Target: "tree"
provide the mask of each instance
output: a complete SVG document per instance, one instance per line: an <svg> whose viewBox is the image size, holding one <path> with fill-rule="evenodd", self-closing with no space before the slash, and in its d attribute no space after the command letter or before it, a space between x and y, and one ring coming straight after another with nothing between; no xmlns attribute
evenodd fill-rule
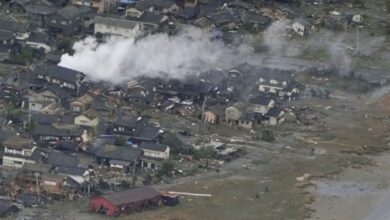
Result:
<svg viewBox="0 0 390 220"><path fill-rule="evenodd" d="M174 171L175 165L175 164L173 160L167 159L169 160L165 160L162 164L161 168L159 170L158 169L157 176L161 177L164 176L171 176L172 174L173 169Z"/></svg>
<svg viewBox="0 0 390 220"><path fill-rule="evenodd" d="M95 35L95 37L98 42L102 42L103 40L103 34L101 32L97 32Z"/></svg>
<svg viewBox="0 0 390 220"><path fill-rule="evenodd" d="M262 131L262 140L269 142L271 142L275 140L273 132L270 130L266 129Z"/></svg>
<svg viewBox="0 0 390 220"><path fill-rule="evenodd" d="M66 38L62 40L57 44L57 48L58 50L69 54L72 55L74 52L72 48L73 43L72 42L70 39Z"/></svg>
<svg viewBox="0 0 390 220"><path fill-rule="evenodd" d="M204 147L194 152L194 158L197 159L205 159L206 161L205 167L207 168L209 164L209 159L213 158L213 157L215 154L215 152L213 148L211 147Z"/></svg>

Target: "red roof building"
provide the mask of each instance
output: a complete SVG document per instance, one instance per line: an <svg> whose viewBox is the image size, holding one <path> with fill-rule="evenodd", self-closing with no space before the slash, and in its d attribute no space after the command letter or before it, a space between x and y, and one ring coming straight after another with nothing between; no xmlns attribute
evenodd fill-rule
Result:
<svg viewBox="0 0 390 220"><path fill-rule="evenodd" d="M136 211L140 211L149 207L161 205L161 195L158 191L153 188L149 186L141 187L120 192L112 193L94 197L90 199L89 206L91 211L92 211L110 216L116 216L122 214L129 214Z"/></svg>

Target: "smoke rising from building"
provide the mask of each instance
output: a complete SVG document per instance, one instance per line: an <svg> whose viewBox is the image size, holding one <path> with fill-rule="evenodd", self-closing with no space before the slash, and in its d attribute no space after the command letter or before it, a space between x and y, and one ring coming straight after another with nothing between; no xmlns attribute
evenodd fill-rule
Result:
<svg viewBox="0 0 390 220"><path fill-rule="evenodd" d="M97 81L106 81L114 83L119 83L140 76L171 78L182 79L191 74L201 71L207 70L212 67L219 67L227 63L231 64L235 62L239 63L240 59L244 60L244 57L249 54L249 50L244 45L237 48L228 47L220 40L212 40L212 35L199 29L187 27L175 36L169 36L166 34L160 34L150 35L139 40L133 39L116 38L108 39L106 43L99 44L94 37L89 37L81 41L75 43L73 47L75 53L71 56L67 54L63 55L58 65L77 70L85 73L89 79Z"/></svg>

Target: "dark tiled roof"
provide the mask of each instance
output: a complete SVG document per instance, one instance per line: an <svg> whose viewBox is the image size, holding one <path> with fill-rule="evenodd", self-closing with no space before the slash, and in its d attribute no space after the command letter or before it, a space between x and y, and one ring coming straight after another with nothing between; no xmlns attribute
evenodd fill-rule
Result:
<svg viewBox="0 0 390 220"><path fill-rule="evenodd" d="M140 202L146 200L155 198L160 196L161 195L158 191L153 188L149 186L143 186L145 187L141 187L124 191L110 194L103 195L102 197L109 201L112 205L118 206L132 203L136 202Z"/></svg>
<svg viewBox="0 0 390 220"><path fill-rule="evenodd" d="M6 41L14 39L14 36L12 32L5 30L0 30L0 41Z"/></svg>
<svg viewBox="0 0 390 220"><path fill-rule="evenodd" d="M57 11L58 15L59 15L68 20L72 20L88 12L88 11L85 10L85 7L80 8L72 5L69 5Z"/></svg>
<svg viewBox="0 0 390 220"><path fill-rule="evenodd" d="M50 40L50 38L48 34L40 32L32 32L28 38L27 41L30 42L39 43L48 44Z"/></svg>
<svg viewBox="0 0 390 220"><path fill-rule="evenodd" d="M145 0L138 3L145 6L144 7L148 8L153 6L156 7L164 8L168 8L174 5L176 3L172 0Z"/></svg>
<svg viewBox="0 0 390 220"><path fill-rule="evenodd" d="M274 107L270 109L266 115L269 116L273 117L277 117L282 113L282 109L281 109L277 107Z"/></svg>
<svg viewBox="0 0 390 220"><path fill-rule="evenodd" d="M133 137L132 138L140 140L151 141L153 141L157 139L160 133L160 128L156 127L148 126L141 126L143 127L138 127L135 132Z"/></svg>
<svg viewBox="0 0 390 220"><path fill-rule="evenodd" d="M142 142L140 146L141 149L143 149L155 151L165 152L167 150L168 146L166 145L156 143L148 142Z"/></svg>
<svg viewBox="0 0 390 220"><path fill-rule="evenodd" d="M269 97L262 95L264 96L260 96L250 99L250 103L260 105L268 105L272 100L273 99Z"/></svg>
<svg viewBox="0 0 390 220"><path fill-rule="evenodd" d="M55 8L50 6L40 5L30 4L25 6L25 10L29 13L43 15L48 15L53 14L58 10Z"/></svg>
<svg viewBox="0 0 390 220"><path fill-rule="evenodd" d="M23 33L28 31L28 25L25 23L16 22L8 20L0 20L0 28L1 30L5 30L15 32Z"/></svg>
<svg viewBox="0 0 390 220"><path fill-rule="evenodd" d="M61 165L57 166L54 172L58 174L67 175L79 176L83 176L86 172L86 169L81 167L74 166L70 166Z"/></svg>
<svg viewBox="0 0 390 220"><path fill-rule="evenodd" d="M246 112L241 118L240 120L245 121L254 121L255 119L255 113L253 112Z"/></svg>
<svg viewBox="0 0 390 220"><path fill-rule="evenodd" d="M37 113L35 114L31 114L31 120L32 120L39 124L52 124L58 122L59 118L59 115L51 114L45 114ZM28 114L24 116L24 120L28 120Z"/></svg>
<svg viewBox="0 0 390 220"><path fill-rule="evenodd" d="M63 101L65 101L71 98L71 95L64 90L58 86L54 85L46 85L46 87L42 90L40 91L45 91L45 90L49 91L53 93L59 98Z"/></svg>
<svg viewBox="0 0 390 220"><path fill-rule="evenodd" d="M85 76L81 72L64 67L58 66L38 66L34 71L35 74L43 74L48 75L61 80L74 83L75 82L77 81L79 76Z"/></svg>
<svg viewBox="0 0 390 220"><path fill-rule="evenodd" d="M123 28L128 29L133 29L137 24L138 23L132 20L122 18L106 17L97 16L95 19L95 24L100 24Z"/></svg>
<svg viewBox="0 0 390 220"><path fill-rule="evenodd" d="M75 167L78 165L79 161L79 160L76 156L72 156L61 152L59 151L51 151L50 153L49 151L47 163L54 166L62 166Z"/></svg>
<svg viewBox="0 0 390 220"><path fill-rule="evenodd" d="M43 125L39 124L34 128L33 135L53 136L56 137L79 137L81 136L83 132L82 130L78 128L72 129L59 129L54 127L50 125Z"/></svg>
<svg viewBox="0 0 390 220"><path fill-rule="evenodd" d="M94 140L88 149L88 153L95 154L99 149L104 147L106 144L111 145L115 144L116 138L115 136L105 136L103 137L99 137L95 139Z"/></svg>
<svg viewBox="0 0 390 220"><path fill-rule="evenodd" d="M137 160L141 153L141 151L137 149L129 147L118 146L114 145L106 145L103 147L101 147L96 151L95 156L98 157L111 159L131 162Z"/></svg>
<svg viewBox="0 0 390 220"><path fill-rule="evenodd" d="M16 206L9 202L4 200L0 200L0 215L1 217L5 217L6 215L10 214L19 210Z"/></svg>

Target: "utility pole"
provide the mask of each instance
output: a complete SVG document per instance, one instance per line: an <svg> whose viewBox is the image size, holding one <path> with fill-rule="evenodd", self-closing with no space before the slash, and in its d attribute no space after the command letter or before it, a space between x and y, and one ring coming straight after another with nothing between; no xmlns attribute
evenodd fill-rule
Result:
<svg viewBox="0 0 390 220"><path fill-rule="evenodd" d="M38 202L40 202L40 191L39 184L40 186L39 181L39 173L37 172L35 172L34 175L36 179L36 183L38 198Z"/></svg>

